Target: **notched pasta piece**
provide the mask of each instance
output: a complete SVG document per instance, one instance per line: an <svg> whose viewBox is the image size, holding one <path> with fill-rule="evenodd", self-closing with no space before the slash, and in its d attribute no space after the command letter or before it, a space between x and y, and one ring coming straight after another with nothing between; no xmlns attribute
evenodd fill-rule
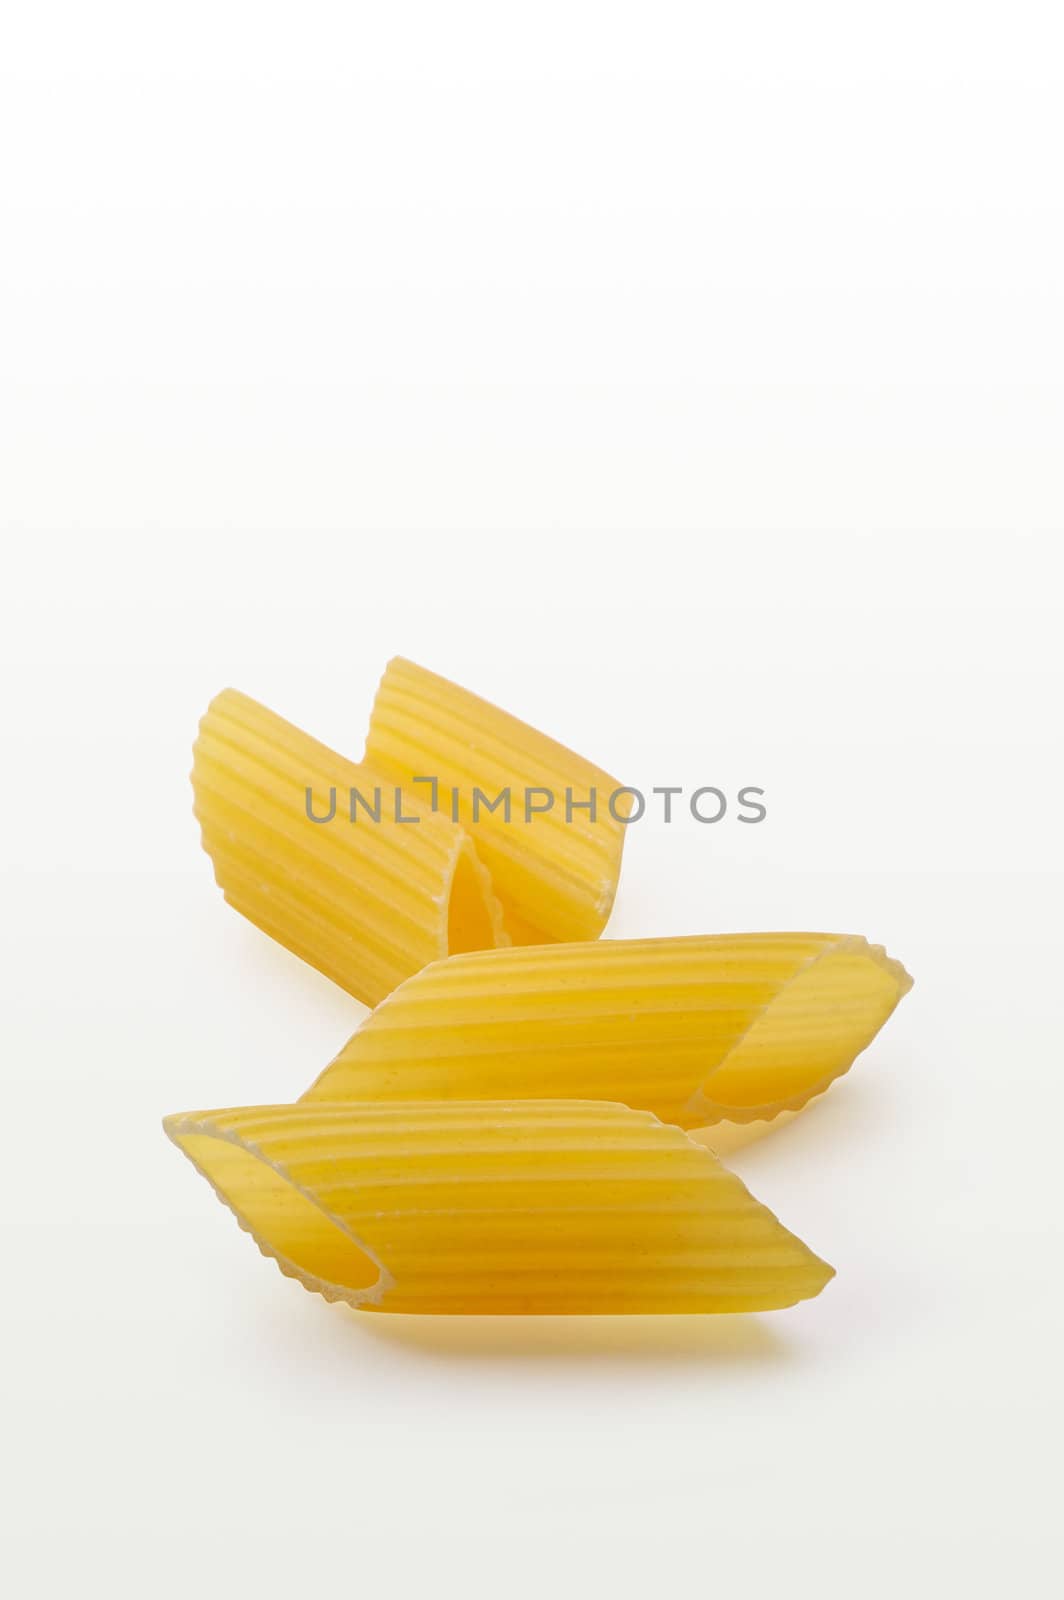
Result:
<svg viewBox="0 0 1064 1600"><path fill-rule="evenodd" d="M374 702L364 761L403 786L420 784L422 794L434 794L440 809L466 825L490 874L504 913L506 928L515 944L596 938L606 925L617 889L630 796L610 775L524 723L460 687L400 657L387 665Z"/></svg>
<svg viewBox="0 0 1064 1600"><path fill-rule="evenodd" d="M870 1042L912 984L904 968L862 937L822 934L745 934L516 948L450 958L411 978L372 1013L303 1099L550 1097L566 1095L622 1100L689 1129L720 1121L749 1122L796 1109L828 1087Z"/></svg>
<svg viewBox="0 0 1064 1600"><path fill-rule="evenodd" d="M367 1310L437 1313L576 1313L743 1312L782 1308L818 1294L834 1272L782 1226L709 1151L648 1113L601 1101L460 1102L404 1104L324 1103L256 1107L172 1116L163 1125L266 1255L307 1288Z"/></svg>
<svg viewBox="0 0 1064 1600"><path fill-rule="evenodd" d="M450 953L488 947L507 940L488 875L465 831L381 782L379 777L348 761L248 697L230 689L216 696L202 720L194 749L192 781L203 842L226 900L255 924L370 1006L422 966Z"/></svg>

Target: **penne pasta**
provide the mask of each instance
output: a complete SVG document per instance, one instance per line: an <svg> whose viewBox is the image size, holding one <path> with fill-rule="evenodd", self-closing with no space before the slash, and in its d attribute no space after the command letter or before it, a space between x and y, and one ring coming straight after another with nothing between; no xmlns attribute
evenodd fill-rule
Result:
<svg viewBox="0 0 1064 1600"><path fill-rule="evenodd" d="M447 680L399 657L388 663L374 702L364 761L399 784L435 798L442 812L467 827L493 880L511 940L518 944L597 938L610 915L618 883L630 795L607 773L510 715Z"/></svg>
<svg viewBox="0 0 1064 1600"><path fill-rule="evenodd" d="M304 1100L559 1097L618 1099L690 1129L722 1120L749 1122L798 1108L842 1074L875 1035L912 983L902 966L862 938L822 934L743 934L514 948L450 958L409 979L374 1011L304 1096Z"/></svg>
<svg viewBox="0 0 1064 1600"><path fill-rule="evenodd" d="M300 1104L193 1113L166 1118L165 1129L280 1271L331 1300L380 1311L450 1313L744 1312L785 1307L819 1293L834 1272L782 1226L707 1149L649 1114L602 1102Z"/></svg>
<svg viewBox="0 0 1064 1600"><path fill-rule="evenodd" d="M494 945L506 939L487 873L463 829L382 783L379 777L340 756L248 697L230 689L215 697L202 721L195 745L192 780L203 842L226 900L251 921L370 1006L419 968L450 953Z"/></svg>

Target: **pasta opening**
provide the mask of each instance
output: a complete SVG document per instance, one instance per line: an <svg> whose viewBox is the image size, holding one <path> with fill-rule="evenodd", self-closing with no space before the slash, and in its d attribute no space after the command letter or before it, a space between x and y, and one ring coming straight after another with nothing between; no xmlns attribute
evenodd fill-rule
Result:
<svg viewBox="0 0 1064 1600"><path fill-rule="evenodd" d="M706 1122L718 1119L746 1122L799 1108L847 1070L858 1054L869 1044L913 983L906 970L880 947L854 937L818 956L789 980L703 1084L689 1107L692 1117L703 1115ZM764 1090L771 1084L772 1098L767 1101Z"/></svg>
<svg viewBox="0 0 1064 1600"><path fill-rule="evenodd" d="M386 1279L378 1262L339 1224L281 1170L248 1148L229 1139L202 1133L179 1133L169 1130L174 1141L209 1182L264 1254L276 1259L283 1272L330 1299L343 1299L354 1305L376 1298Z"/></svg>
<svg viewBox="0 0 1064 1600"><path fill-rule="evenodd" d="M486 875L467 844L459 850L448 894L447 917L447 946L444 954L461 954L495 947L498 941L498 930L489 907Z"/></svg>

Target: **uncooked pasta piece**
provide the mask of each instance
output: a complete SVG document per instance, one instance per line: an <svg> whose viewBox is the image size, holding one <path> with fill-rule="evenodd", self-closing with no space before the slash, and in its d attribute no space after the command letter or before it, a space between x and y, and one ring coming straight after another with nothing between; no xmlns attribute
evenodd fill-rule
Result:
<svg viewBox="0 0 1064 1600"><path fill-rule="evenodd" d="M248 697L230 689L216 696L201 722L192 775L196 815L224 897L251 921L370 1006L412 973L440 956L506 941L487 873L465 831L329 749Z"/></svg>
<svg viewBox="0 0 1064 1600"><path fill-rule="evenodd" d="M592 1097L621 1100L689 1128L723 1120L747 1122L795 1109L826 1088L869 1043L912 983L902 966L862 938L823 934L744 934L516 948L450 958L411 978L373 1012L306 1094L305 1099Z"/></svg>
<svg viewBox="0 0 1064 1600"><path fill-rule="evenodd" d="M631 795L604 771L514 717L452 683L400 657L388 664L374 702L364 760L399 784L417 788L467 827L492 878L513 943L596 939L606 924L616 893Z"/></svg>
<svg viewBox="0 0 1064 1600"><path fill-rule="evenodd" d="M166 1118L164 1126L267 1256L307 1288L367 1310L443 1313L741 1312L781 1308L818 1294L834 1272L782 1226L709 1151L647 1113L604 1102L300 1104L193 1113Z"/></svg>

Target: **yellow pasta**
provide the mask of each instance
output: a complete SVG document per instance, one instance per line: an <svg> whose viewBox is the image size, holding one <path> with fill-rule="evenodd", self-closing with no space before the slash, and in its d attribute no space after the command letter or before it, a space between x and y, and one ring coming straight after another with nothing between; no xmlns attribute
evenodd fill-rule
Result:
<svg viewBox="0 0 1064 1600"><path fill-rule="evenodd" d="M596 939L609 918L618 882L630 796L610 775L515 718L447 680L399 657L388 664L374 703L364 760L399 784L434 796L443 812L466 825L492 878L513 943Z"/></svg>
<svg viewBox="0 0 1064 1600"><path fill-rule="evenodd" d="M912 983L902 966L862 938L823 934L742 934L516 948L450 958L411 978L377 1008L305 1095L304 1100L544 1097L573 1096L621 1100L690 1129L721 1120L748 1122L795 1109L826 1088L872 1039Z"/></svg>
<svg viewBox="0 0 1064 1600"><path fill-rule="evenodd" d="M370 1006L423 965L448 954L507 942L488 875L466 833L448 819L381 783L380 777L340 756L246 696L226 689L211 702L194 748L193 785L202 838L227 901L251 921Z"/></svg>
<svg viewBox="0 0 1064 1600"><path fill-rule="evenodd" d="M785 1307L819 1293L834 1272L782 1226L709 1151L647 1113L601 1102L300 1104L193 1113L166 1118L164 1126L267 1256L308 1289L368 1310L443 1313L743 1312Z"/></svg>

